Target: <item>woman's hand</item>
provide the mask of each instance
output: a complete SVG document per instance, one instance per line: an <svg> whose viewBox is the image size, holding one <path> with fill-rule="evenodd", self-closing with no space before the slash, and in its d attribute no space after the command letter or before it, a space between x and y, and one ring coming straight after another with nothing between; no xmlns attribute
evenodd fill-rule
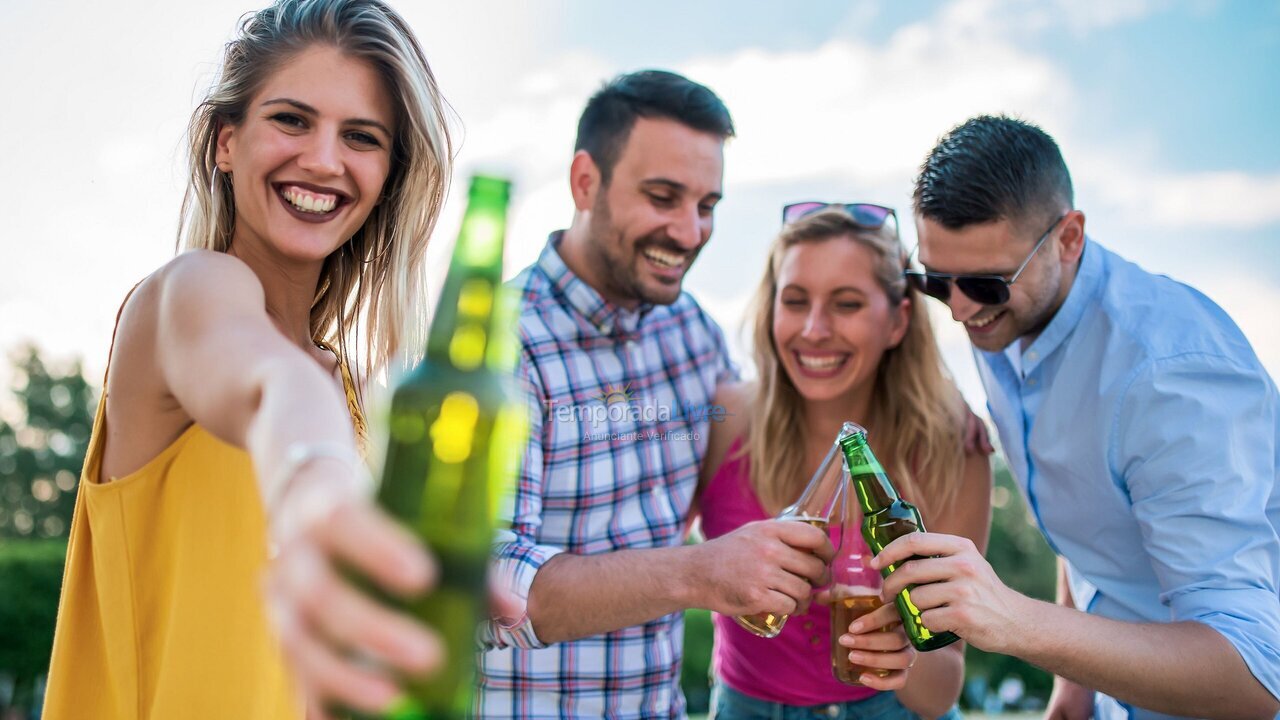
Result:
<svg viewBox="0 0 1280 720"><path fill-rule="evenodd" d="M891 601L855 621L862 628L860 632L853 632L854 622L838 640L838 644L849 650L849 658L852 663L870 669L860 675L859 680L865 686L881 691L897 690L905 687L910 669L915 663L917 653L911 645L903 627L895 605Z"/></svg>
<svg viewBox="0 0 1280 720"><path fill-rule="evenodd" d="M351 583L339 568L351 570L395 595L410 597L427 592L434 585L436 567L419 542L367 500L347 463L327 458L314 460L301 469L271 510L270 525L279 550L271 565L267 585L268 603L297 681L307 696L308 706L322 718L327 705L374 713L386 710L401 693L395 677L427 675L444 662L443 644L432 632L408 616L375 602Z"/></svg>
<svg viewBox="0 0 1280 720"><path fill-rule="evenodd" d="M1055 675L1052 693L1045 714L1046 720L1090 720L1093 716L1095 694L1094 691Z"/></svg>

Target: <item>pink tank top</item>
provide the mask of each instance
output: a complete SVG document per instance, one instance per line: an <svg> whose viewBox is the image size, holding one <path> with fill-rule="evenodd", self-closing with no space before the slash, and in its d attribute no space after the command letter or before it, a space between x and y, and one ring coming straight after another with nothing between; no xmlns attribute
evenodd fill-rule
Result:
<svg viewBox="0 0 1280 720"><path fill-rule="evenodd" d="M830 611L828 606L813 603L806 614L790 617L779 636L769 639L761 638L741 628L733 618L713 613L715 628L713 667L717 677L732 689L757 699L791 705L804 706L862 700L877 694L874 689L845 685L834 678L831 665ZM723 462L704 490L700 500L702 530L708 539L724 535L749 522L770 518L750 486L748 456L734 457L741 445L740 438L732 444Z"/></svg>

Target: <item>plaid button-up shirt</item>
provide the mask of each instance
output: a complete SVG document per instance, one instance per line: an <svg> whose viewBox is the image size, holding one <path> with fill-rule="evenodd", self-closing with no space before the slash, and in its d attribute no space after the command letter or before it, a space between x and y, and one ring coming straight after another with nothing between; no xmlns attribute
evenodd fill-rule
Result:
<svg viewBox="0 0 1280 720"><path fill-rule="evenodd" d="M718 382L733 375L721 330L687 293L670 306L644 306L632 312L612 304L568 269L556 250L561 234L553 234L538 261L512 281L523 293L520 375L530 388L531 436L518 483L510 529L496 549L496 572L526 598L537 570L559 552L586 554L680 545L683 539L708 435L708 407ZM644 624L588 638L545 646L527 619L513 628L490 624L486 640L496 648L482 654L476 716L486 718L632 718L683 717L684 701L679 685L683 637L682 614L674 613Z"/></svg>

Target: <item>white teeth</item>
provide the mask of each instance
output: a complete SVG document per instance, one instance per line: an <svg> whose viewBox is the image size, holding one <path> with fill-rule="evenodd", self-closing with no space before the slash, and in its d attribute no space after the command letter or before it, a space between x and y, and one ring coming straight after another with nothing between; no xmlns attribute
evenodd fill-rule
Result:
<svg viewBox="0 0 1280 720"><path fill-rule="evenodd" d="M964 324L969 327L976 328L981 328L990 324L999 317L1002 313L997 313L997 314L983 319L966 321Z"/></svg>
<svg viewBox="0 0 1280 720"><path fill-rule="evenodd" d="M652 248L647 248L642 252L645 256L656 263L665 267L672 268L680 266L683 260L681 256L665 252Z"/></svg>
<svg viewBox="0 0 1280 720"><path fill-rule="evenodd" d="M304 192L299 189L290 187L283 190L282 195L292 206L301 211L317 214L322 214L330 212L336 207L338 200L337 196L325 195L317 196Z"/></svg>
<svg viewBox="0 0 1280 720"><path fill-rule="evenodd" d="M844 362L847 357L843 355L818 357L798 354L797 357L800 364L807 369L813 369L820 370L831 369L838 366Z"/></svg>

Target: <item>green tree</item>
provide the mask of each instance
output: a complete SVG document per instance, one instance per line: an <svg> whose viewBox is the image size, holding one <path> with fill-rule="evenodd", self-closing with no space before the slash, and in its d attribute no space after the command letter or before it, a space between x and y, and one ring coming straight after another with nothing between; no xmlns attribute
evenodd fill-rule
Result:
<svg viewBox="0 0 1280 720"><path fill-rule="evenodd" d="M14 692L7 709L28 710L34 703L34 689L36 680L47 672L51 652L66 546L64 539L46 540L0 540L0 586L5 589L0 595L0 673L12 679ZM0 698L0 708L4 707L3 698Z"/></svg>
<svg viewBox="0 0 1280 720"><path fill-rule="evenodd" d="M64 538L69 530L76 490L93 422L98 391L86 381L78 361L65 371L50 370L35 347L26 347L14 357L15 383L12 393L17 402L18 418L12 423L0 419L0 539Z"/></svg>
<svg viewBox="0 0 1280 720"><path fill-rule="evenodd" d="M51 369L33 346L16 352L12 362L14 373L12 419L0 421L0 675L12 681L13 694L5 708L0 697L0 708L19 718L37 702L33 692L38 678L46 673L51 651L69 527L79 478L96 410L97 392L84 378L78 362L63 370Z"/></svg>

